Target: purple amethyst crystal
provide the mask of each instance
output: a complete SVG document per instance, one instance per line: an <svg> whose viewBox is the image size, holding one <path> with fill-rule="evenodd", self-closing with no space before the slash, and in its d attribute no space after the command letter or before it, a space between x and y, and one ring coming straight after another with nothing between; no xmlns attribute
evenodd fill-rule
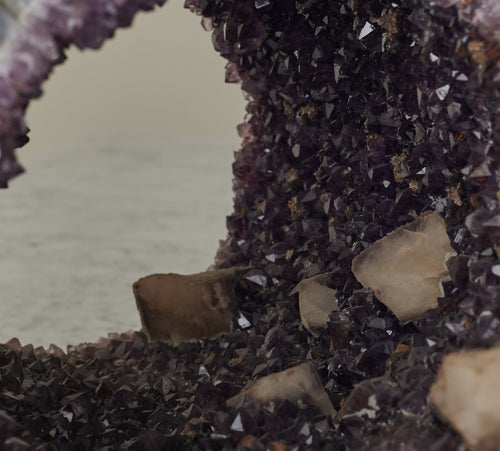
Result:
<svg viewBox="0 0 500 451"><path fill-rule="evenodd" d="M9 179L23 171L16 161L14 150L26 143L28 130L24 122L24 112L30 100L41 95L41 85L51 72L53 66L63 61L65 49L72 44L82 48L98 49L106 39L111 38L117 28L130 25L135 14L140 10L150 10L157 4L162 5L165 0L112 0L108 1L90 0L85 2L50 0L35 1L31 0L21 1L12 0L1 3L0 8L0 143L0 186L6 187Z"/></svg>

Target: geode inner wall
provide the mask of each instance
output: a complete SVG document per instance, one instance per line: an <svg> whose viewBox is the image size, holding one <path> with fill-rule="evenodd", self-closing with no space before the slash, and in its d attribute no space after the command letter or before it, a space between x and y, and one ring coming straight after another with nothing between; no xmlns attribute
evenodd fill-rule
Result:
<svg viewBox="0 0 500 451"><path fill-rule="evenodd" d="M500 320L499 261L500 213L498 198L499 123L499 51L491 30L498 21L493 4L485 2L464 2L456 7L447 2L446 8L421 1L315 1L197 2L198 11L212 19L214 47L229 60L227 79L240 81L249 98L247 122L239 128L244 142L234 164L235 211L227 220L229 236L218 252L219 266L253 264L263 277L258 288L260 302L292 310L289 292L300 279L332 271L330 287L336 289L340 310L331 314L327 372L334 380L334 396L343 397L356 382L382 376L373 389L380 408L374 415L378 419L392 417L394 438L374 439L376 421L360 421L360 415L341 422L340 429L351 438L350 446L361 447L368 436L371 448L387 449L406 439L419 449L438 441L440 426L425 398L443 354L464 347L487 347L498 341ZM351 275L352 258L390 232L428 210L438 211L445 220L447 232L458 255L448 262L451 279L446 285L438 306L404 327ZM454 440L448 436L443 443L450 448ZM312 349L322 349L308 339ZM479 16L487 23L478 27ZM417 415L409 421L403 414Z"/></svg>
<svg viewBox="0 0 500 451"><path fill-rule="evenodd" d="M443 304L460 305L451 324L462 324L470 314L479 315L483 309L497 311L498 285L497 249L500 233L498 197L498 160L499 52L494 40L484 40L463 9L443 8L419 0L401 3L371 1L289 2L259 1L254 4L246 2L197 2L198 11L212 19L214 47L228 59L228 80L239 80L249 97L248 119L239 129L244 142L234 164L235 212L227 219L229 237L218 253L219 266L252 263L268 277L263 297L275 300L287 298L289 284L320 272L335 271L338 275L333 283L345 301L344 310L353 302L353 293L359 288L350 271L352 257L399 226L412 220L425 210L437 210L445 219L448 233L459 256L451 262L452 283L448 284ZM471 323L465 332L462 327L448 327L456 339L476 326ZM486 8L484 3L470 2L466 8ZM482 332L474 338L480 342L491 334Z"/></svg>
<svg viewBox="0 0 500 451"><path fill-rule="evenodd" d="M248 120L237 128L244 142L234 161L234 212L227 218L228 236L217 253L217 267L252 266L242 279L240 307L250 322L235 322L236 330L221 341L184 344L180 351L144 344L139 336L116 345L131 371L139 365L139 353L158 360L141 369L141 379L164 369L173 379L187 381L185 386L168 380L158 389L156 381L141 394L153 410L158 396L168 399L161 413L170 423L158 422L153 428L145 411L127 424L155 429L143 440L192 440L204 449L238 446L248 434L263 446L273 440L333 449L401 449L456 449L462 440L434 411L426 397L445 354L463 348L489 347L498 341L500 321L499 261L500 215L498 190L500 73L498 40L499 8L494 1L415 0L397 1L188 0L185 5L203 17L203 27L211 31L215 49L228 60L226 81L240 83L248 98ZM2 10L1 20L7 24L2 64L9 69L0 74L2 156L0 162L3 183L19 171L12 150L26 139L22 114L29 99L39 94L39 84L70 42L94 48L119 25L127 24L137 9L153 7L153 2L89 1L85 3L46 1L35 8L31 2L22 2L31 13L17 12L18 23ZM445 221L446 230L457 256L447 261L450 276L437 307L404 326L351 273L351 260L374 242L427 211L438 211ZM243 405L235 413L225 407L225 397L237 394L246 382L305 360L312 359L336 409L343 405L334 424L283 402L273 411ZM329 271L328 286L336 291L339 310L332 313L327 328L315 338L302 328L296 298L289 293L301 279ZM109 435L84 439L93 446L104 446L129 437L122 427ZM46 47L29 33L39 30L55 45ZM91 351L82 350L79 358L102 362ZM171 391L177 392L177 406L169 405ZM19 45L30 58L16 58ZM18 4L4 1L10 11ZM110 412L101 415L109 424Z"/></svg>

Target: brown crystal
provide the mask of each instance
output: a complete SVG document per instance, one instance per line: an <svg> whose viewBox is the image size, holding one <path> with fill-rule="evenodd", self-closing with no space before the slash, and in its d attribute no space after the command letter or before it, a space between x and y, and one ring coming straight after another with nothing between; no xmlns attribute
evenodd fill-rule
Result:
<svg viewBox="0 0 500 451"><path fill-rule="evenodd" d="M318 113L318 106L312 103L310 103L300 108L300 115L303 116L307 116L310 120L314 120Z"/></svg>
<svg viewBox="0 0 500 451"><path fill-rule="evenodd" d="M303 205L297 200L297 197L293 197L288 203L288 206L291 212L292 219L295 220L302 218L304 211Z"/></svg>
<svg viewBox="0 0 500 451"><path fill-rule="evenodd" d="M399 183L406 177L410 174L405 162L407 156L403 155L396 155L391 160L393 167L393 173L395 181Z"/></svg>
<svg viewBox="0 0 500 451"><path fill-rule="evenodd" d="M488 58L485 51L485 46L484 42L480 41L473 40L468 43L467 48L471 55L472 59L482 67L484 68L488 62Z"/></svg>
<svg viewBox="0 0 500 451"><path fill-rule="evenodd" d="M394 39L398 32L398 18L397 14L390 12L386 8L382 12L381 16L374 21L379 25L387 31L387 37L390 39Z"/></svg>
<svg viewBox="0 0 500 451"><path fill-rule="evenodd" d="M133 285L133 289L144 330L150 339L165 341L177 345L181 342L197 338L212 337L222 332L231 330L232 318L238 309L233 284L238 268L230 268L191 275L167 274L155 274L140 279Z"/></svg>

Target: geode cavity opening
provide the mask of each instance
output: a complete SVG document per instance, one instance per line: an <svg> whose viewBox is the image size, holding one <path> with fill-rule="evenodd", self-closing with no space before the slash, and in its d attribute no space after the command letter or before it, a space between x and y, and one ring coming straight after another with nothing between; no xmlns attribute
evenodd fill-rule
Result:
<svg viewBox="0 0 500 451"><path fill-rule="evenodd" d="M324 1L188 0L185 5L202 16L205 29L211 29L215 49L228 60L226 81L239 82L249 98L247 122L238 128L243 142L233 165L235 200L234 211L227 220L228 236L217 252L218 267L253 266L238 296L247 323L218 341L183 344L177 352L157 343L145 344L140 335L112 340L102 349L72 349L69 356L47 357L44 353L12 346L2 346L2 380L8 389L1 392L7 414L0 419L9 438L21 435L35 444L85 443L97 448L130 439L142 444L181 439L190 446L213 448L249 443L271 446L273 442L317 447L337 446L341 449L398 449L401 443L416 449L456 449L463 438L435 413L427 398L445 354L465 348L487 348L498 341L500 318L499 262L500 214L498 191L500 71L497 30L500 22L498 3L488 0ZM40 84L69 43L95 47L117 27L126 23L137 9L154 5L147 1L63 2L59 0L2 4L2 16L9 32L2 37L0 85L1 183L19 172L12 150L25 141L26 131L22 117L28 101L39 93ZM448 262L449 277L435 307L404 326L359 283L351 272L352 259L381 239L426 212L439 211L456 257ZM227 397L236 395L247 381L282 371L307 359L313 363L335 408L346 402L350 411L332 424L283 400L272 412L242 407L237 411L226 408ZM336 292L339 309L330 314L327 333L315 338L303 330L291 290L302 279L330 272L328 287ZM68 371L77 380L76 360L100 367L90 378L80 400L68 397ZM53 414L69 404L99 421L90 429L77 422L67 430L67 417ZM122 389L106 381L94 383L103 373L129 375L121 379ZM52 368L53 381L66 381L60 394L39 366ZM41 402L24 402L32 396L43 398L46 389L52 412ZM96 386L109 395L107 404L95 395ZM128 425L127 432L117 426L119 419ZM142 367L138 349L147 363Z"/></svg>

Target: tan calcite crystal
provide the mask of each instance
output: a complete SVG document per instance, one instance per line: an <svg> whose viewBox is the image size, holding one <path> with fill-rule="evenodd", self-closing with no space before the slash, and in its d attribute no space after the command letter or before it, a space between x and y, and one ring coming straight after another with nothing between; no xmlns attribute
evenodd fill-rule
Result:
<svg viewBox="0 0 500 451"><path fill-rule="evenodd" d="M398 318L402 322L413 320L426 311L437 306L437 299L444 295L441 282L449 276L445 261L456 253L451 246L444 221L438 212L424 212L415 221L398 228L366 249L353 259L352 271L356 278L364 287L372 289L378 299L390 309Z"/></svg>
<svg viewBox="0 0 500 451"><path fill-rule="evenodd" d="M139 311L143 328L145 332L151 340L161 340L177 345L182 342L198 338L210 338L222 332L231 330L233 315L239 311L233 286L239 267L221 270L211 271L192 275L166 274L155 274L140 279L133 286L137 307Z"/></svg>
<svg viewBox="0 0 500 451"><path fill-rule="evenodd" d="M487 350L468 351L450 354L446 356L440 369L436 380L430 390L430 399L442 414L462 436L468 446L480 451L500 451L500 346Z"/></svg>
<svg viewBox="0 0 500 451"><path fill-rule="evenodd" d="M324 327L327 324L330 312L339 310L336 297L336 290L330 288L326 285L326 281L330 273L326 273L302 280L294 289L291 294L299 293L299 307L301 320L305 328L315 337L319 335L318 330Z"/></svg>
<svg viewBox="0 0 500 451"><path fill-rule="evenodd" d="M226 403L228 407L237 407L246 394L256 400L263 406L272 402L277 402L287 400L293 403L297 403L301 401L310 405L316 406L323 415L333 416L336 412L323 386L320 378L314 365L310 360L299 365L292 367L280 372L271 374L256 381L255 383L244 389L237 395L229 399Z"/></svg>

